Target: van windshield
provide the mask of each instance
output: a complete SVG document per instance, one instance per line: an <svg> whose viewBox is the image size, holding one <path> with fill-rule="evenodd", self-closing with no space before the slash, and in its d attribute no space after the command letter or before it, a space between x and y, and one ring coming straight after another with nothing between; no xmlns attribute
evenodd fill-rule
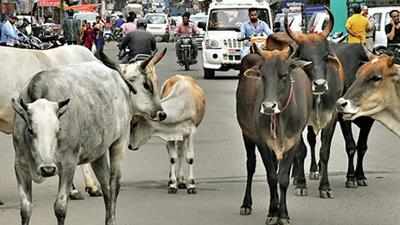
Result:
<svg viewBox="0 0 400 225"><path fill-rule="evenodd" d="M165 24L167 23L166 18L164 15L157 15L153 14L155 15L149 15L145 16L145 19L148 24Z"/></svg>
<svg viewBox="0 0 400 225"><path fill-rule="evenodd" d="M244 8L236 8L238 9L232 8L234 9L215 9L210 12L209 17L208 30L233 30L240 31L240 27L242 23L249 21L248 13L248 9ZM267 9L257 9L258 15L258 19L265 21L270 26L269 19L269 13Z"/></svg>

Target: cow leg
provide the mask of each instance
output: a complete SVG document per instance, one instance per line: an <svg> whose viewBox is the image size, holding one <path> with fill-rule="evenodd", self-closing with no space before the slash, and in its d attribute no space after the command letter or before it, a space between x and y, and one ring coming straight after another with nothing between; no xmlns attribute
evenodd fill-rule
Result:
<svg viewBox="0 0 400 225"><path fill-rule="evenodd" d="M111 218L111 207L110 180L110 171L106 153L105 154L95 161L91 163L91 165L96 176L100 184L102 190L105 207L106 215L106 224L110 223L109 219Z"/></svg>
<svg viewBox="0 0 400 225"><path fill-rule="evenodd" d="M316 161L315 147L316 145L316 135L312 126L308 126L307 129L307 140L309 144L311 153L311 159L310 172L309 176L310 180L319 180L319 170L318 165Z"/></svg>
<svg viewBox="0 0 400 225"><path fill-rule="evenodd" d="M295 152L295 157L294 162L297 166L297 168L293 170L295 174L294 175L296 182L294 182L296 191L296 195L301 196L307 196L307 188L305 175L304 170L304 164L307 153L307 149L305 145L303 137L301 137L297 148L298 148Z"/></svg>
<svg viewBox="0 0 400 225"><path fill-rule="evenodd" d="M20 204L21 208L20 210L21 220L21 224L23 225L27 225L31 222L30 221L32 210L32 179L29 172L23 168L19 168L19 166L15 165L15 172L16 174L18 191L20 199Z"/></svg>
<svg viewBox="0 0 400 225"><path fill-rule="evenodd" d="M321 136L321 142L322 144L320 152L320 163L321 173L322 171L319 189L321 198L333 198L333 194L331 189L330 187L328 175L328 164L330 153L330 149L332 140L336 125L337 120L337 116L338 115L334 114L332 119L328 124L322 131Z"/></svg>
<svg viewBox="0 0 400 225"><path fill-rule="evenodd" d="M62 165L59 172L59 186L58 191L57 198L54 204L54 211L57 218L58 224L59 225L64 225L66 215L67 211L68 202L68 198L72 184L73 179L76 166L76 164L74 163L70 163L68 164Z"/></svg>
<svg viewBox="0 0 400 225"><path fill-rule="evenodd" d="M339 115L339 122L345 142L346 151L348 158L348 162L347 179L345 185L348 188L356 188L357 186L355 175L354 164L354 157L356 150L356 146L353 135L351 121L344 121Z"/></svg>
<svg viewBox="0 0 400 225"><path fill-rule="evenodd" d="M356 124L360 127L360 131L358 140L357 145L357 163L355 175L357 180L357 184L360 186L367 186L367 179L364 173L363 166L363 159L368 148L367 143L369 134L371 130L374 120L368 117L362 117L355 120Z"/></svg>
<svg viewBox="0 0 400 225"><path fill-rule="evenodd" d="M279 225L290 225L289 218L287 207L287 201L286 199L287 191L290 181L290 169L296 154L296 148L300 147L297 145L289 151L287 152L286 157L283 158L279 163L279 170L278 177L280 192L280 203L279 205L280 209L279 221Z"/></svg>
<svg viewBox="0 0 400 225"><path fill-rule="evenodd" d="M111 216L112 216L108 223L105 225L116 225L116 211L117 199L120 191L121 169L121 164L123 157L123 156L125 149L128 149L128 141L124 141L129 139L129 137L122 137L122 139L112 145L110 149L110 185L111 201L110 205L111 211Z"/></svg>
<svg viewBox="0 0 400 225"><path fill-rule="evenodd" d="M178 156L177 155L177 151L175 141L168 141L167 144L167 148L170 159L170 169L169 176L168 189L168 193L173 194L177 193L177 187L176 168L176 164Z"/></svg>
<svg viewBox="0 0 400 225"><path fill-rule="evenodd" d="M85 191L92 197L97 197L102 196L102 194L98 187L96 183L95 177L94 177L89 164L84 164L80 166L82 174L84 178L85 186Z"/></svg>
<svg viewBox="0 0 400 225"><path fill-rule="evenodd" d="M267 178L270 190L270 203L267 217L265 225L277 225L278 223L280 211L279 201L278 188L277 164L277 160L273 152L265 145L262 146L258 145L257 146L261 155L264 166L266 168Z"/></svg>
<svg viewBox="0 0 400 225"><path fill-rule="evenodd" d="M195 194L197 193L194 176L194 152L193 135L188 135L190 136L186 137L183 144L185 149L186 155L186 161L188 164L189 169L188 182L188 186L187 193L190 194Z"/></svg>
<svg viewBox="0 0 400 225"><path fill-rule="evenodd" d="M242 205L240 209L240 215L250 215L252 210L252 193L251 195L252 187L253 175L254 175L256 167L256 161L255 144L249 138L244 135L243 134L243 138L246 150L247 157L247 161L246 165L247 169L247 180L245 194Z"/></svg>
<svg viewBox="0 0 400 225"><path fill-rule="evenodd" d="M78 190L74 184L75 183L72 183L71 190L69 194L70 199L73 200L84 200L84 197L82 193Z"/></svg>
<svg viewBox="0 0 400 225"><path fill-rule="evenodd" d="M177 176L178 188L181 189L187 189L187 187L184 176L184 160L186 148L183 141L178 141L177 144L178 163L178 178Z"/></svg>

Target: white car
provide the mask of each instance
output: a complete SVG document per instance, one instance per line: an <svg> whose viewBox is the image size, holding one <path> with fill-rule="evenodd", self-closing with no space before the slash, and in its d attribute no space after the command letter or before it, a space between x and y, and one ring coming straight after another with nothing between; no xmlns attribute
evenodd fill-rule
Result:
<svg viewBox="0 0 400 225"><path fill-rule="evenodd" d="M369 8L369 15L374 19L375 25L375 35L374 33L375 38L374 45L374 49L378 50L387 46L387 38L385 30L385 26L390 23L391 18L390 18L389 12L395 9L400 11L400 6L392 6L388 7L377 7Z"/></svg>
<svg viewBox="0 0 400 225"><path fill-rule="evenodd" d="M197 13L199 14L195 14L190 17L190 21L194 23L198 28L199 29L199 33L198 36L195 37L195 42L200 50L202 47L202 42L204 38L205 32L205 30L200 27L199 28L199 23L204 23L202 24L206 25L208 18L208 17L206 14L202 13Z"/></svg>
<svg viewBox="0 0 400 225"><path fill-rule="evenodd" d="M146 30L151 33L157 38L161 38L164 41L169 41L170 35L170 24L167 15L162 13L147 13L144 18L147 24L147 26Z"/></svg>
<svg viewBox="0 0 400 225"><path fill-rule="evenodd" d="M88 23L92 24L96 22L96 18L99 14L98 13L90 12L82 12L78 13L75 13L73 16L74 19L80 20L81 23L86 20Z"/></svg>

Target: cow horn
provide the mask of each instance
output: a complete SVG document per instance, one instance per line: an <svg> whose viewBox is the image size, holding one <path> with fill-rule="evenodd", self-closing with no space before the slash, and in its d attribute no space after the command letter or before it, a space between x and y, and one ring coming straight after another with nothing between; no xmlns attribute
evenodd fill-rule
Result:
<svg viewBox="0 0 400 225"><path fill-rule="evenodd" d="M262 56L262 54L260 50L256 44L257 43L253 43L251 47L250 46L250 51L252 54L256 54Z"/></svg>
<svg viewBox="0 0 400 225"><path fill-rule="evenodd" d="M31 125L28 118L29 117L27 112L28 108L26 104L24 102L22 98L20 98L19 102L12 98L11 101L12 101L12 105L16 113L24 120L26 124L29 129L32 129Z"/></svg>
<svg viewBox="0 0 400 225"><path fill-rule="evenodd" d="M333 29L334 25L334 18L331 12L327 6L324 6L324 8L327 12L329 17L328 19L328 23L325 27L322 33L325 38L327 38L330 33Z"/></svg>
<svg viewBox="0 0 400 225"><path fill-rule="evenodd" d="M155 65L158 64L159 61L166 55L167 49L168 48L164 48L162 52L156 55L156 58L155 56L152 63Z"/></svg>
<svg viewBox="0 0 400 225"><path fill-rule="evenodd" d="M288 59L289 59L293 58L296 53L296 49L291 45L289 43L288 48L289 48L288 51L289 54Z"/></svg>
<svg viewBox="0 0 400 225"><path fill-rule="evenodd" d="M362 46L366 55L367 55L368 59L371 60L377 57L378 55L375 54L366 47L366 45L362 44Z"/></svg>
<svg viewBox="0 0 400 225"><path fill-rule="evenodd" d="M154 53L140 64L140 68L144 70L145 70L145 69L152 60L156 54L157 53L157 49Z"/></svg>
<svg viewBox="0 0 400 225"><path fill-rule="evenodd" d="M289 37L297 43L301 42L299 41L297 37L298 35L293 32L290 28L290 25L288 23L288 13L285 13L284 22L284 24L285 30Z"/></svg>

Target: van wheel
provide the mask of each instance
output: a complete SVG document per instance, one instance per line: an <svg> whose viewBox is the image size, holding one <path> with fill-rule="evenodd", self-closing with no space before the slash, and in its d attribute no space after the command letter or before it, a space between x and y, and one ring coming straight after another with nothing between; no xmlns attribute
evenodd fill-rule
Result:
<svg viewBox="0 0 400 225"><path fill-rule="evenodd" d="M204 70L204 79L211 79L215 77L215 71L211 69L203 68Z"/></svg>

